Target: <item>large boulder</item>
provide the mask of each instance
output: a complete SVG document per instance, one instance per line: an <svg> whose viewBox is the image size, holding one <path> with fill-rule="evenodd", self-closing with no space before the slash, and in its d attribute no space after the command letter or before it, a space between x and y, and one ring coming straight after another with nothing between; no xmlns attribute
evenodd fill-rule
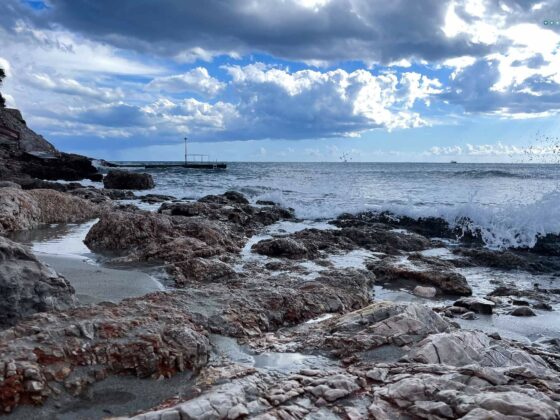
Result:
<svg viewBox="0 0 560 420"><path fill-rule="evenodd" d="M140 173L118 170L110 170L108 174L103 178L104 187L110 189L146 190L154 188L155 186L152 176L146 173Z"/></svg>
<svg viewBox="0 0 560 420"><path fill-rule="evenodd" d="M68 308L73 306L75 300L73 287L53 270L39 262L28 249L12 241L0 236L0 294L2 298L0 302L0 327L5 327L13 325L20 319L35 313L51 310Z"/></svg>
<svg viewBox="0 0 560 420"><path fill-rule="evenodd" d="M101 211L100 207L86 200L53 190L33 190L25 191L14 188L3 188L0 197L0 234L13 231L32 229L43 223L70 223L88 220L97 217Z"/></svg>

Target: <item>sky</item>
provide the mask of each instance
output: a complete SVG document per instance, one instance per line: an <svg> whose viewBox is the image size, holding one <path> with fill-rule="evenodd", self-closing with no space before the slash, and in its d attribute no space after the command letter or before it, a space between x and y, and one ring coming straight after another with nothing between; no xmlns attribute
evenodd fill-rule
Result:
<svg viewBox="0 0 560 420"><path fill-rule="evenodd" d="M1 90L9 106L22 109L29 126L63 150L111 160L181 160L183 155L183 137L189 137L189 152L207 154L214 159L230 161L339 161L514 162L547 160L555 154L560 125L560 0L150 0L1 0L0 5L0 65L8 75Z"/></svg>

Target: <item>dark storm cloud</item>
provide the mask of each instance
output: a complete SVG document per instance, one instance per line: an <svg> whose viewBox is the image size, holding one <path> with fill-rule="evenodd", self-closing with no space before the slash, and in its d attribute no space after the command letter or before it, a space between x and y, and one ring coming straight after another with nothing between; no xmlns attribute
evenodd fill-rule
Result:
<svg viewBox="0 0 560 420"><path fill-rule="evenodd" d="M533 76L513 88L503 91L499 91L491 89L498 81L500 77L497 60L480 60L462 71L453 82L451 91L441 96L447 100L460 105L469 113L480 113L525 114L543 113L560 109L560 86L549 77Z"/></svg>
<svg viewBox="0 0 560 420"><path fill-rule="evenodd" d="M410 1L402 0L387 1L383 0L343 0L331 1L318 8L306 7L296 1L242 0L165 0L161 1L109 0L50 0L47 11L21 13L23 6L14 4L14 0L9 0L1 7L13 9L4 18L25 15L38 26L58 25L119 47L166 55L175 55L195 47L210 51L248 53L258 51L282 58L307 61L316 60L333 62L345 60L360 60L386 63L404 58L424 59L430 61L465 55L479 55L489 52L490 46L474 43L465 36L447 38L441 29L449 3L441 0Z"/></svg>

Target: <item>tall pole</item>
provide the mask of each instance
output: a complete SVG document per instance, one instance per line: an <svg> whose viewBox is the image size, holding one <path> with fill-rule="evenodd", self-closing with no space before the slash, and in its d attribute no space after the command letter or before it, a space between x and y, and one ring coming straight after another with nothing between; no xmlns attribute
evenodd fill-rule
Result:
<svg viewBox="0 0 560 420"><path fill-rule="evenodd" d="M187 137L184 137L185 147L185 165L187 165L188 158L187 151Z"/></svg>

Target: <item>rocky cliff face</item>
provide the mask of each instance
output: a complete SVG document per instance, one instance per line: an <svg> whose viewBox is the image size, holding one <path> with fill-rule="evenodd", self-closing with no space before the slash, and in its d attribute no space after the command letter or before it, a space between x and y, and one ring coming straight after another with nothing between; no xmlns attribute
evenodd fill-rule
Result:
<svg viewBox="0 0 560 420"><path fill-rule="evenodd" d="M32 178L55 180L61 179L71 181L85 179L100 181L103 177L92 164L91 159L83 156L60 152L42 136L36 133L28 127L20 111L15 109L0 108L0 180L13 180L17 181Z"/></svg>

